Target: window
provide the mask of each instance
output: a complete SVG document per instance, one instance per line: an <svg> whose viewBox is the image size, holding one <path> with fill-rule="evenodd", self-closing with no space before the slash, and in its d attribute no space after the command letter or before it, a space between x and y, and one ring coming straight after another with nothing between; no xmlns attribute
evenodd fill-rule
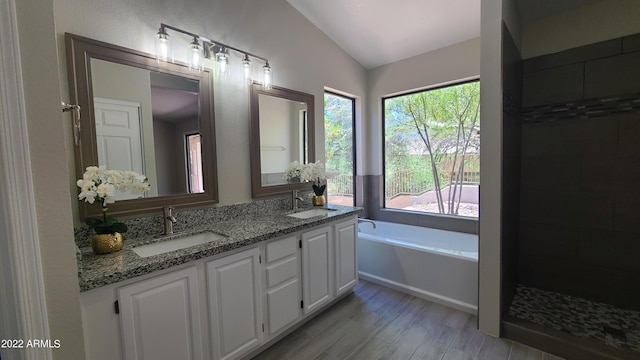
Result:
<svg viewBox="0 0 640 360"><path fill-rule="evenodd" d="M355 120L355 100L344 96L329 92L325 92L324 101L325 152L326 170L328 175L327 186L328 203L353 206L355 202L354 193L355 186L354 177L355 169L354 152L354 138L353 131Z"/></svg>
<svg viewBox="0 0 640 360"><path fill-rule="evenodd" d="M386 208L472 217L478 217L479 199L479 177L480 91L479 80L391 97L383 99L384 117L383 123L385 140L384 149L384 196Z"/></svg>

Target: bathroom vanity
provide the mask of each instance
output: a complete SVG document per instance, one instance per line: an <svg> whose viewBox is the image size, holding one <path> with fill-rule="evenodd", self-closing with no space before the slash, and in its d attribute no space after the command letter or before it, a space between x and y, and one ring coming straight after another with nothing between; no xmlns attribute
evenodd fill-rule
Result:
<svg viewBox="0 0 640 360"><path fill-rule="evenodd" d="M80 297L87 359L233 359L248 358L274 343L317 314L350 293L358 281L356 259L357 217L358 207L333 206L325 214L310 212L307 217L301 210L293 214L290 210L271 211L266 214L246 214L224 221L210 222L173 235L152 238L128 239L120 252L101 256L93 255L88 248L82 248L79 260L79 279L82 292ZM214 234L212 241L144 257L137 254L135 249L151 244Z"/></svg>

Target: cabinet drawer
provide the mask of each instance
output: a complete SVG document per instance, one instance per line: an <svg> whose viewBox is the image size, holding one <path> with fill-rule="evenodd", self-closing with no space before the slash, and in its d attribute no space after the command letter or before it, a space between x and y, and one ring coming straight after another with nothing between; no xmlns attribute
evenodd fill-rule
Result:
<svg viewBox="0 0 640 360"><path fill-rule="evenodd" d="M283 239L271 242L266 245L266 260L268 264L279 259L289 256L295 255L298 248L298 240L296 236L292 236Z"/></svg>
<svg viewBox="0 0 640 360"><path fill-rule="evenodd" d="M267 266L266 270L267 276L267 287L270 288L288 279L292 278L297 277L297 260L296 256L291 258L277 264Z"/></svg>

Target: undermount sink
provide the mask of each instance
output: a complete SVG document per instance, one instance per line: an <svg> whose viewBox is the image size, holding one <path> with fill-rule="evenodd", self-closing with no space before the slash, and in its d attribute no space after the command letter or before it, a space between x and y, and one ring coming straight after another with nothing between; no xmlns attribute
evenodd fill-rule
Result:
<svg viewBox="0 0 640 360"><path fill-rule="evenodd" d="M332 212L336 210L333 209L319 208L314 208L309 210L288 214L287 216L293 217L301 219L306 219L319 216L322 216Z"/></svg>
<svg viewBox="0 0 640 360"><path fill-rule="evenodd" d="M161 254L186 248L193 246L207 243L216 240L224 238L224 236L210 232L205 232L168 240L159 241L157 242L139 246L133 248L134 252L141 257L147 257Z"/></svg>

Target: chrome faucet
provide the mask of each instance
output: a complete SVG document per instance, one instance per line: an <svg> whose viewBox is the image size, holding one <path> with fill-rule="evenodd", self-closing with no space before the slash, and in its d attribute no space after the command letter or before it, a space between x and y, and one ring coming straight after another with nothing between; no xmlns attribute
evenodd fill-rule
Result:
<svg viewBox="0 0 640 360"><path fill-rule="evenodd" d="M164 206L163 209L164 229L165 235L173 234L173 227L177 220L172 214L172 210L176 209L174 207Z"/></svg>
<svg viewBox="0 0 640 360"><path fill-rule="evenodd" d="M373 221L368 219L358 218L358 223L362 223L366 222L367 223L371 223L373 227L373 229L376 229L376 223Z"/></svg>
<svg viewBox="0 0 640 360"><path fill-rule="evenodd" d="M298 201L304 201L304 199L303 198L299 196L299 194L298 190L292 190L292 210L297 210L298 208Z"/></svg>

